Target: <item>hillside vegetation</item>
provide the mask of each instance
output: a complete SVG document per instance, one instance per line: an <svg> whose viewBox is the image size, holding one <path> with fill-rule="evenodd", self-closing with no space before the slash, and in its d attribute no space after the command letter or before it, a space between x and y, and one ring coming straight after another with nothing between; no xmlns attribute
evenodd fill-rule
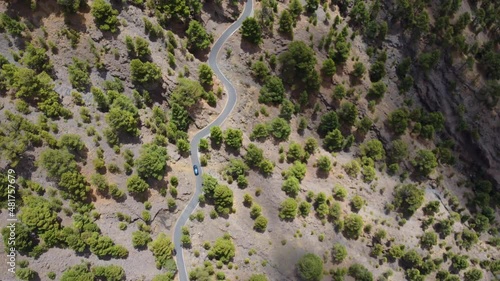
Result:
<svg viewBox="0 0 500 281"><path fill-rule="evenodd" d="M500 273L499 174L500 4L494 1L456 0L427 1L423 0L292 0L288 1L262 0L254 2L255 12L227 42L217 61L236 89L239 102L224 125L211 127L210 136L199 143L203 188L199 206L182 229L182 247L190 280L299 280L303 281L336 280L496 280ZM180 214L193 194L196 180L189 157L191 137L217 117L227 103L225 90L206 61L213 43L240 13L243 3L238 1L158 0L18 0L0 4L0 199L2 218L16 211L16 238L17 264L15 278L4 262L0 267L0 280L177 280L177 271L172 230ZM4 253L10 248L7 219L0 221ZM15 207L9 201L11 174L15 174Z"/></svg>

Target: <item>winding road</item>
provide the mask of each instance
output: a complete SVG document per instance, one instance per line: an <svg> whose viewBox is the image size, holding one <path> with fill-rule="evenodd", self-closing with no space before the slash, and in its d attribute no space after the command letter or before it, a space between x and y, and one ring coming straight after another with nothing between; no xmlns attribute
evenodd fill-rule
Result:
<svg viewBox="0 0 500 281"><path fill-rule="evenodd" d="M202 168L199 162L199 157L198 150L200 139L207 137L210 133L210 128L214 126L220 126L227 118L234 108L237 100L236 90L229 80L226 78L217 65L217 57L224 44L227 40L241 25L243 21L253 13L253 0L247 0L244 9L240 16L234 23L229 26L215 43L212 48L208 58L208 64L224 86L227 92L227 101L225 107L218 117L204 128L199 131L192 139L190 143L191 151L190 150L192 164L198 166L199 174L196 178L196 189L191 199L179 217L174 228L173 238L176 252L176 258L179 277L179 281L187 281L189 280L183 256L183 251L181 245L182 228L186 223L198 204L198 198L201 193L202 187Z"/></svg>

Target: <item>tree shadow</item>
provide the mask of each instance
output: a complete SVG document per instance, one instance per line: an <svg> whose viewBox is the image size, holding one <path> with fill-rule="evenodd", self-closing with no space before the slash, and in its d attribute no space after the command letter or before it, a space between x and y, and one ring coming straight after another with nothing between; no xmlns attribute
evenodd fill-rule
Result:
<svg viewBox="0 0 500 281"><path fill-rule="evenodd" d="M319 178L324 179L328 178L329 174L329 170L328 172L318 168L316 170L316 176Z"/></svg>
<svg viewBox="0 0 500 281"><path fill-rule="evenodd" d="M240 44L240 48L246 53L251 54L255 54L261 51L262 50L259 45L253 44L242 38Z"/></svg>

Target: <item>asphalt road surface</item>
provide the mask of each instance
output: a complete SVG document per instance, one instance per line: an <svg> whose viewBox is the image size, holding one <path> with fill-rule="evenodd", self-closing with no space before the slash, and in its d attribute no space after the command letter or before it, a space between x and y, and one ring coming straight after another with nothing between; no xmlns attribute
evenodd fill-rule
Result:
<svg viewBox="0 0 500 281"><path fill-rule="evenodd" d="M220 126L226 119L233 110L237 100L236 90L229 80L226 78L217 65L217 56L226 41L241 25L243 21L253 13L253 0L247 0L243 11L239 18L227 29L223 33L213 46L208 59L208 64L219 79L223 84L227 93L227 101L223 110L217 118L211 123L197 133L190 142L191 152L190 150L192 165L198 165L199 174L196 178L196 188L190 201L182 212L175 225L173 238L176 252L176 258L179 277L179 281L189 281L188 274L185 266L181 244L182 228L188 220L190 216L198 205L198 198L201 193L202 185L202 168L199 162L199 158L198 149L200 140L210 135L210 127L216 126Z"/></svg>

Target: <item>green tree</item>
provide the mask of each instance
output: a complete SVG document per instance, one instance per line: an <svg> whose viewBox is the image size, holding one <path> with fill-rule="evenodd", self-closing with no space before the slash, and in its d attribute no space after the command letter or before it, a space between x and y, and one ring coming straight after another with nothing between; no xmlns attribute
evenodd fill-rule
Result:
<svg viewBox="0 0 500 281"><path fill-rule="evenodd" d="M80 7L81 3L81 0L57 0L57 2L61 7L62 5L63 10L66 12L74 13L77 12Z"/></svg>
<svg viewBox="0 0 500 281"><path fill-rule="evenodd" d="M433 172L434 170L438 165L436 157L432 151L428 150L418 150L417 155L412 162L412 163L418 172L425 176L427 176Z"/></svg>
<svg viewBox="0 0 500 281"><path fill-rule="evenodd" d="M95 276L94 275L90 270L88 264L81 263L83 264L76 265L66 269L63 273L60 280L63 281L72 281L76 280L81 281L94 281Z"/></svg>
<svg viewBox="0 0 500 281"><path fill-rule="evenodd" d="M170 115L172 124L174 125L176 129L175 131L177 131L177 129L181 131L187 131L188 128L191 121L190 117L188 113L187 109L176 103L173 103L172 106L171 113ZM174 139L178 138L178 136L174 138ZM178 132L175 133L178 134Z"/></svg>
<svg viewBox="0 0 500 281"><path fill-rule="evenodd" d="M244 158L246 164L251 167L256 167L264 160L263 151L262 149L258 148L255 144L251 143L247 148L247 152Z"/></svg>
<svg viewBox="0 0 500 281"><path fill-rule="evenodd" d="M198 70L199 72L199 80L201 84L205 86L209 86L213 85L213 74L212 70L208 65L203 63L203 64L200 65Z"/></svg>
<svg viewBox="0 0 500 281"><path fill-rule="evenodd" d="M32 250L35 245L35 241L33 235L32 237L32 232L31 228L24 223L17 222L15 232L16 236L15 245L16 250L20 253L27 254ZM1 232L3 239L5 249L10 249L12 245L8 243L11 231L11 228L3 227ZM53 214L44 208L44 213L49 215L43 219L48 219L49 223L51 223ZM27 210L32 212L33 207Z"/></svg>
<svg viewBox="0 0 500 281"><path fill-rule="evenodd" d="M373 276L371 272L362 265L357 263L355 263L350 266L348 270L348 274L353 277L356 281L373 281Z"/></svg>
<svg viewBox="0 0 500 281"><path fill-rule="evenodd" d="M243 21L242 26L242 35L243 39L247 40L252 43L255 44L259 44L262 40L262 32L261 27L258 22L254 17L248 17Z"/></svg>
<svg viewBox="0 0 500 281"><path fill-rule="evenodd" d="M350 126L354 125L357 119L358 115L358 110L356 106L352 103L348 101L342 103L340 108L337 113L338 113L338 118L344 123Z"/></svg>
<svg viewBox="0 0 500 281"><path fill-rule="evenodd" d="M318 73L315 69L316 61L315 53L305 42L299 41L294 41L288 45L288 50L280 55L279 59L282 65L282 74L286 82L299 81L305 84L307 90L314 92L319 89Z"/></svg>
<svg viewBox="0 0 500 281"><path fill-rule="evenodd" d="M56 230L59 228L58 219L57 214L52 210L49 202L41 197L30 197L25 199L25 206L20 208L21 213L19 217L23 223L30 231L35 233L42 234L49 231ZM26 244L30 243L26 241Z"/></svg>
<svg viewBox="0 0 500 281"><path fill-rule="evenodd" d="M68 67L69 75L69 79L71 84L76 90L81 91L85 91L90 83L90 67L87 61L82 61L75 57L72 58L73 63Z"/></svg>
<svg viewBox="0 0 500 281"><path fill-rule="evenodd" d="M260 60L256 60L252 65L251 70L252 68L252 74L256 77L258 81L266 81L266 79L269 75L270 74L270 70L266 63Z"/></svg>
<svg viewBox="0 0 500 281"><path fill-rule="evenodd" d="M387 90L387 86L384 82L380 81L372 83L372 84L368 92L367 96L370 98L378 100L382 99L385 94L385 93Z"/></svg>
<svg viewBox="0 0 500 281"><path fill-rule="evenodd" d="M395 192L394 201L394 206L410 216L421 206L424 200L424 191L416 185L412 184L408 184L404 185L396 186Z"/></svg>
<svg viewBox="0 0 500 281"><path fill-rule="evenodd" d="M279 32L281 32L288 35L293 35L293 29L294 21L291 14L287 9L283 10L280 16L279 23Z"/></svg>
<svg viewBox="0 0 500 281"><path fill-rule="evenodd" d="M119 23L117 17L118 11L112 8L110 4L103 0L94 0L92 6L92 14L99 29L106 31L116 32L117 27Z"/></svg>
<svg viewBox="0 0 500 281"><path fill-rule="evenodd" d="M468 257L464 255L456 255L451 258L452 263L452 267L458 271L466 269L469 266Z"/></svg>
<svg viewBox="0 0 500 281"><path fill-rule="evenodd" d="M307 164L302 163L299 161L295 161L293 165L289 168L289 170L285 172L285 177L289 177L291 176L295 177L300 181L304 179L307 170L306 165Z"/></svg>
<svg viewBox="0 0 500 281"><path fill-rule="evenodd" d="M423 261L421 256L414 250L412 249L408 251L402 256L402 260L404 267L409 268L416 268L420 267Z"/></svg>
<svg viewBox="0 0 500 281"><path fill-rule="evenodd" d="M374 161L381 160L385 157L385 151L382 143L377 139L373 139L361 145L360 150L361 148L361 155L364 156L368 157L374 160Z"/></svg>
<svg viewBox="0 0 500 281"><path fill-rule="evenodd" d="M297 263L296 267L298 275L300 280L307 281L320 281L323 276L323 260L319 256L309 253L302 256Z"/></svg>
<svg viewBox="0 0 500 281"><path fill-rule="evenodd" d="M332 168L332 164L330 158L327 156L323 155L319 157L316 164L318 168L319 169L324 172L329 172Z"/></svg>
<svg viewBox="0 0 500 281"><path fill-rule="evenodd" d="M280 109L280 117L285 119L289 121L291 120L292 116L295 112L295 104L289 100L287 99L283 99Z"/></svg>
<svg viewBox="0 0 500 281"><path fill-rule="evenodd" d="M140 37L135 37L134 44L134 56L144 61L145 60L150 57L151 53L151 51L149 47L149 42L146 40Z"/></svg>
<svg viewBox="0 0 500 281"><path fill-rule="evenodd" d="M288 196L293 197L295 198L300 190L300 183L298 179L292 176L290 176L284 181L281 188Z"/></svg>
<svg viewBox="0 0 500 281"><path fill-rule="evenodd" d="M355 77L359 79L360 77L361 79L366 72L366 68L365 65L361 62L355 62L353 66L354 68L351 74Z"/></svg>
<svg viewBox="0 0 500 281"><path fill-rule="evenodd" d="M287 198L281 203L280 208L279 217L282 219L288 220L292 220L296 217L298 205L296 200L292 198Z"/></svg>
<svg viewBox="0 0 500 281"><path fill-rule="evenodd" d="M139 132L138 127L137 129L138 123L138 116L131 112L120 108L115 106L111 108L109 112L106 115L106 120L115 133L127 133L135 137Z"/></svg>
<svg viewBox="0 0 500 281"><path fill-rule="evenodd" d="M203 51L207 49L210 45L213 39L212 37L199 22L195 20L191 20L189 23L189 26L186 33L188 40L187 42L190 49L196 51Z"/></svg>
<svg viewBox="0 0 500 281"><path fill-rule="evenodd" d="M59 140L58 145L61 147L65 147L72 151L78 152L82 151L85 147L85 145L78 134L63 134Z"/></svg>
<svg viewBox="0 0 500 281"><path fill-rule="evenodd" d="M229 214L233 206L233 191L228 187L224 185L217 185L214 190L214 195L213 195L215 206L215 208L218 213L225 214Z"/></svg>
<svg viewBox="0 0 500 281"><path fill-rule="evenodd" d="M141 150L141 154L135 162L135 165L137 168L138 175L144 179L153 178L160 180L163 178L165 172L166 166L166 162L168 159L167 149L165 147L154 144L144 144Z"/></svg>
<svg viewBox="0 0 500 281"><path fill-rule="evenodd" d="M74 160L74 156L65 149L55 150L50 148L45 150L40 154L39 165L43 167L43 168L47 170L49 176L54 177L59 177L63 174L70 171L76 170L77 165Z"/></svg>
<svg viewBox="0 0 500 281"><path fill-rule="evenodd" d="M264 216L260 215L255 219L254 228L255 230L259 232L263 232L266 230L268 221Z"/></svg>
<svg viewBox="0 0 500 281"><path fill-rule="evenodd" d="M289 5L289 9L292 16L296 18L303 12L303 9L302 5L299 0L291 0Z"/></svg>
<svg viewBox="0 0 500 281"><path fill-rule="evenodd" d="M167 267L170 263L175 263L172 258L173 257L174 245L170 239L164 233L160 233L156 239L151 243L149 247L155 258L156 263L156 267L160 269L163 267Z"/></svg>
<svg viewBox="0 0 500 281"><path fill-rule="evenodd" d="M217 145L219 145L222 143L223 139L223 133L220 127L218 126L214 126L210 128L210 136L211 142Z"/></svg>
<svg viewBox="0 0 500 281"><path fill-rule="evenodd" d="M279 77L275 76L271 76L266 79L264 86L263 86L260 91L259 102L262 103L280 103L283 101L285 90L282 80Z"/></svg>
<svg viewBox="0 0 500 281"><path fill-rule="evenodd" d="M305 152L301 145L297 143L292 141L289 146L287 153L287 160L290 162L299 161L303 161L305 158Z"/></svg>
<svg viewBox="0 0 500 281"><path fill-rule="evenodd" d="M337 151L341 150L344 146L344 139L340 130L336 129L333 130L328 133L327 134L323 142L323 145L326 150L331 152L333 151Z"/></svg>
<svg viewBox="0 0 500 281"><path fill-rule="evenodd" d="M400 139L396 140L394 140L391 144L391 146L389 152L389 157L391 161L391 162L398 163L404 161L408 156L408 146L406 142Z"/></svg>
<svg viewBox="0 0 500 281"><path fill-rule="evenodd" d="M426 72L430 71L430 70L436 66L439 61L441 54L439 50L434 50L436 51L428 52L422 52L418 58L418 63L421 68Z"/></svg>
<svg viewBox="0 0 500 281"><path fill-rule="evenodd" d="M343 244L337 243L335 243L332 248L331 255L332 253L332 261L337 264L343 262L347 255L348 254L346 248Z"/></svg>
<svg viewBox="0 0 500 281"><path fill-rule="evenodd" d="M133 82L141 85L150 84L154 83L159 82L162 76L161 70L155 63L149 62L143 62L138 59L133 59L130 63L131 74Z"/></svg>
<svg viewBox="0 0 500 281"><path fill-rule="evenodd" d="M323 64L321 70L321 71L325 76L330 77L336 72L336 66L334 61L330 58L329 58L325 60L324 59Z"/></svg>
<svg viewBox="0 0 500 281"><path fill-rule="evenodd" d="M350 204L353 211L357 212L365 205L365 201L361 196L357 195L355 195L351 200Z"/></svg>
<svg viewBox="0 0 500 281"><path fill-rule="evenodd" d="M313 13L318 9L320 1L318 0L307 0L306 3L306 8L307 12L312 13Z"/></svg>
<svg viewBox="0 0 500 281"><path fill-rule="evenodd" d="M29 45L25 48L23 57L21 61L23 64L34 70L38 73L45 71L51 73L53 66L50 62L50 59L45 49L41 48L36 48L31 44L27 44Z"/></svg>
<svg viewBox="0 0 500 281"><path fill-rule="evenodd" d="M477 281L482 280L483 276L483 272L479 269L475 268L469 270L464 273L464 280L467 281Z"/></svg>
<svg viewBox="0 0 500 281"><path fill-rule="evenodd" d="M322 115L318 129L318 132L325 135L330 132L331 132L339 127L338 114L334 111L330 111L323 115Z"/></svg>
<svg viewBox="0 0 500 281"><path fill-rule="evenodd" d="M179 78L177 87L173 91L171 97L171 102L176 103L187 109L197 103L199 99L203 96L205 92L203 88L198 81L186 78Z"/></svg>
<svg viewBox="0 0 500 281"><path fill-rule="evenodd" d="M369 71L369 75L371 83L372 82L377 82L379 81L386 75L385 64L384 62L377 60L371 67Z"/></svg>
<svg viewBox="0 0 500 281"><path fill-rule="evenodd" d="M224 133L224 140L226 145L232 148L237 150L242 146L243 136L242 131L238 129L236 129L228 128Z"/></svg>
<svg viewBox="0 0 500 281"><path fill-rule="evenodd" d="M400 135L405 133L409 123L409 113L407 109L398 109L390 113L388 120L390 126L396 134Z"/></svg>
<svg viewBox="0 0 500 281"><path fill-rule="evenodd" d="M37 276L37 272L31 269L27 268L17 268L15 272L17 278L18 278L21 280L27 280L25 281L33 280Z"/></svg>
<svg viewBox="0 0 500 281"><path fill-rule="evenodd" d="M110 281L120 281L124 279L125 277L125 273L124 269L120 266L116 265L110 265L106 266L96 266L92 268L92 271L96 277L106 278L105 279L105 280Z"/></svg>
<svg viewBox="0 0 500 281"><path fill-rule="evenodd" d="M63 191L68 194L71 199L78 201L83 201L87 198L88 192L90 189L86 180L84 176L82 176L79 172L73 171L69 171L62 174L60 180L58 184Z"/></svg>
<svg viewBox="0 0 500 281"><path fill-rule="evenodd" d="M428 231L423 234L420 239L420 243L422 247L429 249L436 245L437 243L437 235L436 233L432 231Z"/></svg>
<svg viewBox="0 0 500 281"><path fill-rule="evenodd" d="M247 280L250 281L268 281L267 277L265 276L267 275L261 274L254 274Z"/></svg>
<svg viewBox="0 0 500 281"><path fill-rule="evenodd" d="M269 131L273 137L279 140L287 140L291 132L291 129L289 125L286 121L285 119L281 118L277 117L279 118L274 118L271 122L269 127Z"/></svg>
<svg viewBox="0 0 500 281"><path fill-rule="evenodd" d="M306 201L302 201L299 205L298 207L298 211L301 216L303 217L307 217L309 215L311 207L311 204Z"/></svg>
<svg viewBox="0 0 500 281"><path fill-rule="evenodd" d="M94 87L91 88L91 93L93 94L93 98L96 104L98 109L103 112L108 111L109 107L109 102L108 98L101 89Z"/></svg>
<svg viewBox="0 0 500 281"><path fill-rule="evenodd" d="M127 179L127 188L130 193L142 193L146 191L149 187L149 185L142 179L137 175L133 175Z"/></svg>
<svg viewBox="0 0 500 281"><path fill-rule="evenodd" d="M350 214L345 217L344 222L344 234L347 238L352 239L356 239L361 235L363 227L363 221L362 217L356 214Z"/></svg>
<svg viewBox="0 0 500 281"><path fill-rule="evenodd" d="M211 259L215 259L227 264L228 263L234 258L235 254L235 247L229 235L225 234L223 237L219 237L214 243L212 247L208 253L208 257Z"/></svg>
<svg viewBox="0 0 500 281"><path fill-rule="evenodd" d="M134 248L142 248L146 246L151 240L150 234L144 231L140 231L140 230L132 233L132 244Z"/></svg>

